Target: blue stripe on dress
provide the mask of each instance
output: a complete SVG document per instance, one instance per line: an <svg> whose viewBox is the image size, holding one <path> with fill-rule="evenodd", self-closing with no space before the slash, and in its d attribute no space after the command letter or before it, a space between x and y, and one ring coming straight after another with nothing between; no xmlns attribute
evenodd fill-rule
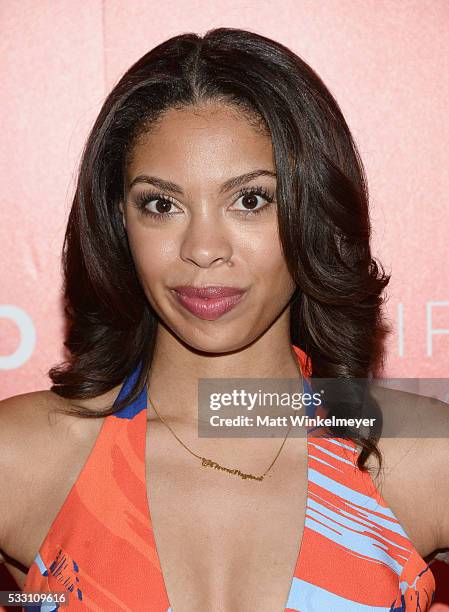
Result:
<svg viewBox="0 0 449 612"><path fill-rule="evenodd" d="M292 583L286 606L286 607L296 611L319 612L327 611L338 612L390 612L390 607L377 606L373 606L349 600L324 589L295 577L294 576Z"/></svg>
<svg viewBox="0 0 449 612"><path fill-rule="evenodd" d="M147 386L145 383L144 387L138 397L131 403L126 405L112 416L119 418L132 419L137 414L147 407ZM140 372L141 362L138 365L134 370L125 380L117 397L114 403L115 407L119 402L128 396L137 379Z"/></svg>

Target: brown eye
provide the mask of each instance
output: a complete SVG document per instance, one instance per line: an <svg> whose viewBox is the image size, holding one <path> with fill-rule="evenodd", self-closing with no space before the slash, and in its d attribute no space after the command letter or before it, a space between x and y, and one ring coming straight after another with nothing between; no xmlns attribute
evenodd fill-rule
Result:
<svg viewBox="0 0 449 612"><path fill-rule="evenodd" d="M144 192L137 195L135 201L140 213L145 216L150 217L155 220L164 220L172 217L176 214L175 209L177 208L174 202L168 197L161 194L149 192Z"/></svg>
<svg viewBox="0 0 449 612"><path fill-rule="evenodd" d="M158 199L149 200L151 201L148 203L155 202L156 202L156 206L155 207L157 212L161 213L161 214L170 212L170 208L174 205L168 200L162 199Z"/></svg>
<svg viewBox="0 0 449 612"><path fill-rule="evenodd" d="M253 210L256 206L257 208L258 200L258 196L254 194L247 194L249 195L244 195L242 198L242 204L249 209Z"/></svg>
<svg viewBox="0 0 449 612"><path fill-rule="evenodd" d="M274 195L267 190L261 187L246 187L239 191L239 196L233 205L237 205L236 212L240 213L246 216L250 216L268 209L269 204L273 203L274 199Z"/></svg>

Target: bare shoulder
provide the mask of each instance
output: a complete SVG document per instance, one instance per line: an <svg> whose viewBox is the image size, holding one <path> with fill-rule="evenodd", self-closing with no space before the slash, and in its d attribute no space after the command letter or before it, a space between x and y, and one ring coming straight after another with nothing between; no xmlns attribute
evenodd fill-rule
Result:
<svg viewBox="0 0 449 612"><path fill-rule="evenodd" d="M120 387L116 387L106 393L94 398L74 401L64 398L49 390L42 390L13 396L0 401L0 466L14 467L25 463L30 467L26 460L32 457L38 459L41 453L48 453L48 444L52 445L62 442L66 442L68 436L76 436L82 438L90 434L88 424L99 419L84 419L68 412L76 406L87 408L93 412L100 411L112 405Z"/></svg>
<svg viewBox="0 0 449 612"><path fill-rule="evenodd" d="M17 468L25 466L31 468L46 451L50 442L55 442L70 428L76 427L77 418L60 411L70 408L70 402L49 390L45 390L17 395L0 401L0 461L1 471L4 476L5 468L9 468L17 477ZM34 459L31 464L30 458Z"/></svg>
<svg viewBox="0 0 449 612"><path fill-rule="evenodd" d="M17 505L26 488L27 481L26 474L30 475L35 468L43 447L47 446L50 429L50 415L51 407L58 403L57 399L52 397L53 393L49 391L39 391L17 395L0 401L0 500L0 549L4 550L13 522L13 510Z"/></svg>
<svg viewBox="0 0 449 612"><path fill-rule="evenodd" d="M13 396L0 401L0 550L14 557L15 550L10 542L18 540L13 536L26 525L28 529L34 528L29 513L30 508L37 509L32 515L39 516L38 508L46 506L42 501L49 498L51 486L64 490L64 482L71 477L68 466L76 472L90 449L101 426L102 418L80 418L67 412L73 405L70 400L61 397L49 390L42 390ZM92 400L76 401L76 403L93 410L105 408L108 402L114 399L117 391L113 390Z"/></svg>
<svg viewBox="0 0 449 612"><path fill-rule="evenodd" d="M1 426L0 431L1 443L0 452L6 448L9 451L13 451L19 447L21 440L28 434L42 433L42 426L46 430L48 426L51 426L50 415L53 409L62 408L64 404L68 405L67 401L50 391L36 391L13 396L0 401L0 420Z"/></svg>
<svg viewBox="0 0 449 612"><path fill-rule="evenodd" d="M387 502L391 501L392 509L401 521L408 534L414 535L413 542L423 556L428 555L436 550L449 547L449 404L437 399L419 394L373 386L373 395L378 402L383 414L385 434L379 442L383 460L383 465L380 475L375 477L375 481ZM377 464L371 458L373 467Z"/></svg>

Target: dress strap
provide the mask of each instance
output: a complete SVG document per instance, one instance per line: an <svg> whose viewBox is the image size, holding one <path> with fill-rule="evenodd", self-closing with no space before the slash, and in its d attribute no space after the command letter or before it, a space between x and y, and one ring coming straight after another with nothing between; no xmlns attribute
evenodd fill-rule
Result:
<svg viewBox="0 0 449 612"><path fill-rule="evenodd" d="M134 401L126 405L114 414L115 417L121 418L130 419L147 407L147 384L145 381L145 384L138 396ZM129 395L137 380L142 366L142 362L139 362L137 366L125 380L117 397L114 403L115 406Z"/></svg>

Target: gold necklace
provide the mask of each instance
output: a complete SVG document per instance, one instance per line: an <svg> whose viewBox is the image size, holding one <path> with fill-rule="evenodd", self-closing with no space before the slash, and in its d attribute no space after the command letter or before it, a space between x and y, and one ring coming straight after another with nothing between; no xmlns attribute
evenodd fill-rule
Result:
<svg viewBox="0 0 449 612"><path fill-rule="evenodd" d="M262 481L274 464L280 454L290 432L292 425L288 428L287 433L275 457L270 465L264 473L259 476L249 473L242 472L238 469L227 468L214 461L201 456L195 453L184 444L172 429L168 423L161 417L147 393L147 397L156 414L165 426L169 429L172 434L185 449L192 455L201 460L201 465L207 467L222 470L232 475L237 475L244 479L250 479L260 481ZM301 377L303 393L304 391L304 387L303 380Z"/></svg>

